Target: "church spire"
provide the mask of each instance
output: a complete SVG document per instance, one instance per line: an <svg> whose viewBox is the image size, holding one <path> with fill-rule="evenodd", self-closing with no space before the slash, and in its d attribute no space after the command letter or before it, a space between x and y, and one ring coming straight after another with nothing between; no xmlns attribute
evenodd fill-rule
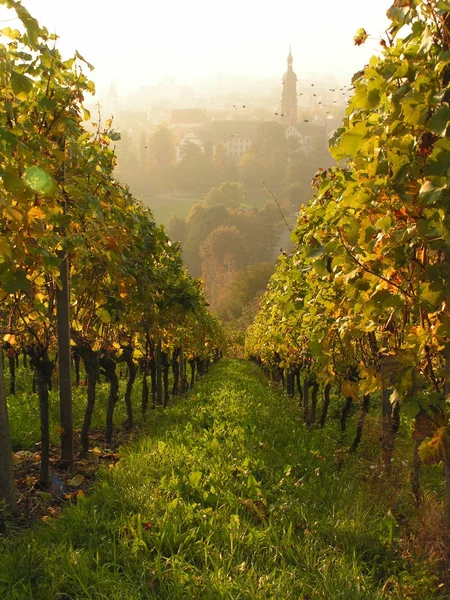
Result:
<svg viewBox="0 0 450 600"><path fill-rule="evenodd" d="M292 69L293 58L291 52L291 45L289 45L289 55L287 61L288 65L288 69L290 66Z"/></svg>
<svg viewBox="0 0 450 600"><path fill-rule="evenodd" d="M287 60L288 69L287 70L283 77L283 87L281 105L281 114L280 123L288 125L297 123L297 77L292 68L293 59L291 51L291 46L289 46L289 54Z"/></svg>

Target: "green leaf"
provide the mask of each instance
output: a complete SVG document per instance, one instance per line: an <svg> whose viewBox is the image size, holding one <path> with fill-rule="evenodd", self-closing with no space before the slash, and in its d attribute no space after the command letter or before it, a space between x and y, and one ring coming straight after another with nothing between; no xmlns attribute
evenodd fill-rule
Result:
<svg viewBox="0 0 450 600"><path fill-rule="evenodd" d="M215 453L219 451L221 446L220 447L220 443L216 437L214 437L209 446L211 451Z"/></svg>
<svg viewBox="0 0 450 600"><path fill-rule="evenodd" d="M427 124L431 131L439 135L444 135L450 120L450 106L441 106L428 121Z"/></svg>
<svg viewBox="0 0 450 600"><path fill-rule="evenodd" d="M392 21L397 23L398 25L403 26L411 21L411 10L408 6L404 7L400 7L393 5L386 13L388 18Z"/></svg>
<svg viewBox="0 0 450 600"><path fill-rule="evenodd" d="M28 40L31 47L35 49L37 48L39 39L40 31L39 25L37 20L31 16L27 9L15 1L14 7L20 20L21 20L25 27L27 31Z"/></svg>
<svg viewBox="0 0 450 600"><path fill-rule="evenodd" d="M446 138L442 138L436 142L427 167L424 170L424 174L430 176L439 176L446 175L450 164L450 139Z"/></svg>
<svg viewBox="0 0 450 600"><path fill-rule="evenodd" d="M27 279L25 271L19 270L14 271L10 270L3 278L2 286L5 291L9 293L14 293L22 290L26 290L30 289L30 281Z"/></svg>
<svg viewBox="0 0 450 600"><path fill-rule="evenodd" d="M259 490L259 485L255 477L250 473L248 476L247 485L248 490L250 495L251 495L255 496Z"/></svg>
<svg viewBox="0 0 450 600"><path fill-rule="evenodd" d="M421 199L425 199L428 204L431 205L436 202L439 201L443 193L447 190L447 186L435 187L432 182L426 181L421 187L419 192L419 196Z"/></svg>
<svg viewBox="0 0 450 600"><path fill-rule="evenodd" d="M323 255L323 254L325 250L324 246L318 246L314 247L309 247L305 255L309 258L317 258Z"/></svg>
<svg viewBox="0 0 450 600"><path fill-rule="evenodd" d="M438 10L447 11L445 12L450 12L450 4L449 0L439 0L436 6Z"/></svg>
<svg viewBox="0 0 450 600"><path fill-rule="evenodd" d="M442 302L445 297L444 289L439 289L439 285L436 283L423 283L418 287L418 291L421 303L423 304L428 311L435 311L440 303Z"/></svg>
<svg viewBox="0 0 450 600"><path fill-rule="evenodd" d="M21 35L19 31L17 29L13 29L9 27L5 27L7 28L3 28L0 32L0 34L5 36L11 39L19 39Z"/></svg>
<svg viewBox="0 0 450 600"><path fill-rule="evenodd" d="M36 166L34 167L30 167L26 170L24 174L23 179L26 185L34 191L43 194L48 195L52 194L55 190L56 186L51 176L45 171L41 168Z"/></svg>
<svg viewBox="0 0 450 600"><path fill-rule="evenodd" d="M77 50L75 53L76 58L77 58L83 62L87 65L90 71L93 71L94 69L93 65L91 64L87 61L84 58ZM91 83L90 81L89 83Z"/></svg>
<svg viewBox="0 0 450 600"><path fill-rule="evenodd" d="M33 81L24 75L15 71L11 71L11 86L14 93L20 100L24 100L33 89Z"/></svg>
<svg viewBox="0 0 450 600"><path fill-rule="evenodd" d="M368 92L368 93L367 97L370 109L371 108L375 108L379 105L380 101L380 90L378 89L373 89Z"/></svg>
<svg viewBox="0 0 450 600"><path fill-rule="evenodd" d="M422 35L422 40L420 48L420 51L426 53L429 51L433 43L433 39L431 31L430 32L430 27L427 25Z"/></svg>
<svg viewBox="0 0 450 600"><path fill-rule="evenodd" d="M115 130L110 130L107 134L110 140L113 141L119 141L121 138L121 133Z"/></svg>
<svg viewBox="0 0 450 600"><path fill-rule="evenodd" d="M386 216L379 219L375 224L375 226L385 232L389 231L392 225L392 221L390 216L386 214Z"/></svg>
<svg viewBox="0 0 450 600"><path fill-rule="evenodd" d="M63 65L69 70L71 70L73 66L75 60L76 59L72 58L68 60L63 62Z"/></svg>
<svg viewBox="0 0 450 600"><path fill-rule="evenodd" d="M313 263L313 267L318 274L323 277L323 276L327 276L329 275L328 266L328 261L323 259L315 260Z"/></svg>
<svg viewBox="0 0 450 600"><path fill-rule="evenodd" d="M362 146L367 132L367 125L363 122L361 122L349 129L342 134L336 148L331 148L331 153L336 160L351 156L351 157L355 156Z"/></svg>
<svg viewBox="0 0 450 600"><path fill-rule="evenodd" d="M104 308L98 308L96 312L96 313L100 318L103 323L109 323L111 320L111 316L109 312Z"/></svg>
<svg viewBox="0 0 450 600"><path fill-rule="evenodd" d="M0 262L4 262L4 260L12 255L12 251L11 246L8 239L2 236L1 238L0 236Z"/></svg>
<svg viewBox="0 0 450 600"><path fill-rule="evenodd" d="M170 511L174 509L178 506L179 502L179 500L178 498L174 498L172 501L167 504L166 508L169 512Z"/></svg>
<svg viewBox="0 0 450 600"><path fill-rule="evenodd" d="M202 477L202 472L200 471L195 471L191 473L190 472L189 479L190 483L194 488L198 488L200 481Z"/></svg>
<svg viewBox="0 0 450 600"><path fill-rule="evenodd" d="M404 118L404 121L409 124L416 125L422 124L425 122L428 112L428 107L424 104L419 101L424 99L422 95L415 94L405 99L402 103L402 106Z"/></svg>

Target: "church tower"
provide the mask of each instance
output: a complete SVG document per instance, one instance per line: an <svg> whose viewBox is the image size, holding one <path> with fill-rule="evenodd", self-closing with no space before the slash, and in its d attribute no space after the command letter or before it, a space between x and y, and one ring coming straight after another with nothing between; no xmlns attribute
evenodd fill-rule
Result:
<svg viewBox="0 0 450 600"><path fill-rule="evenodd" d="M293 59L290 47L289 51L289 55L287 60L288 68L283 77L283 87L281 103L281 110L280 123L288 125L297 123L297 77L292 68Z"/></svg>

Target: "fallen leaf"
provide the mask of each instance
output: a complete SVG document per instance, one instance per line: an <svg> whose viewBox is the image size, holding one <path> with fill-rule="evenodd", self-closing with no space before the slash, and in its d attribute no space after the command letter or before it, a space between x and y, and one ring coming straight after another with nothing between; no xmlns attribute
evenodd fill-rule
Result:
<svg viewBox="0 0 450 600"><path fill-rule="evenodd" d="M33 457L33 453L29 451L25 450L20 450L15 453L17 457L18 457L21 459L27 459Z"/></svg>
<svg viewBox="0 0 450 600"><path fill-rule="evenodd" d="M73 478L67 481L67 485L71 487L78 487L83 483L85 478L82 474L78 474Z"/></svg>

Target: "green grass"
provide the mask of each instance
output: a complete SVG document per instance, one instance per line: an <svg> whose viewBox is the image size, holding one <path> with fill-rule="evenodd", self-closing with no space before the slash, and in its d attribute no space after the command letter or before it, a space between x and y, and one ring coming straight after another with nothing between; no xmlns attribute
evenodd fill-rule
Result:
<svg viewBox="0 0 450 600"><path fill-rule="evenodd" d="M317 430L309 432L301 422L296 405L281 392L271 388L252 364L237 360L217 363L192 393L165 411L153 411L140 440L123 449L118 466L102 472L93 492L74 507L65 510L61 518L4 541L0 550L0 598L11 600L88 600L195 599L365 600L388 598L434 599L433 582L425 567L416 564L412 576L406 564L398 558L395 524L382 501L370 493L351 468L339 470L333 455L340 441ZM385 584L391 595L381 593ZM399 586L402 581L408 584L402 591Z"/></svg>
<svg viewBox="0 0 450 600"><path fill-rule="evenodd" d="M193 206L197 203L202 203L204 199L205 194L193 194L187 195L175 195L172 197L163 197L146 199L142 202L151 209L157 223L161 223L166 227L173 214L180 218L185 219Z"/></svg>
<svg viewBox="0 0 450 600"><path fill-rule="evenodd" d="M16 381L16 394L7 397L12 440L14 450L30 448L40 440L39 402L37 394L32 392L32 374L30 369L22 367L17 368ZM96 403L92 420L91 429L104 429L106 420L106 414L109 392L109 385L103 382L97 385L96 394ZM59 392L56 386L49 394L50 437L52 445L58 445L60 436L59 416ZM83 421L86 402L86 385L81 385L73 388L73 416L75 429L80 429ZM127 381L122 378L119 383L120 387L119 399L114 412L114 420L117 427L126 421L126 408L123 400ZM132 397L138 422L141 420L139 407L140 405L141 379L134 385ZM7 369L5 380L7 389L9 389L9 373Z"/></svg>
<svg viewBox="0 0 450 600"><path fill-rule="evenodd" d="M157 223L161 223L166 227L173 214L180 218L185 219L193 206L197 203L203 203L207 191L203 193L175 194L171 197L166 196L143 199L143 203L151 209ZM265 189L257 189L255 190L247 190L247 198L245 206L256 208L261 210L267 201L273 201Z"/></svg>

